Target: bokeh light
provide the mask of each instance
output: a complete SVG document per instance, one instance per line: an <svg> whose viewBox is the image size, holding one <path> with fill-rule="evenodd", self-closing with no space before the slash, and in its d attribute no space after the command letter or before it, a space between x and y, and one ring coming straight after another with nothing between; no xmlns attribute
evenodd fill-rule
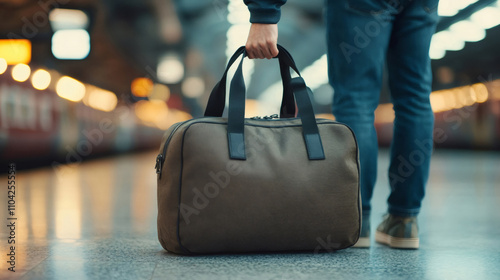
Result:
<svg viewBox="0 0 500 280"><path fill-rule="evenodd" d="M0 58L0 74L6 73L5 72L7 69L7 65L8 67L6 60L4 58Z"/></svg>
<svg viewBox="0 0 500 280"><path fill-rule="evenodd" d="M204 93L205 89L205 85L204 80L199 77L188 77L183 81L182 86L182 91L184 95L185 96L189 98L197 98L201 96Z"/></svg>
<svg viewBox="0 0 500 280"><path fill-rule="evenodd" d="M168 55L161 58L157 68L157 72L158 80L164 83L169 84L173 84L177 83L181 81L184 75L184 65L177 56L173 55Z"/></svg>
<svg viewBox="0 0 500 280"><path fill-rule="evenodd" d="M39 69L32 74L31 80L33 87L38 90L43 90L47 88L50 84L51 80L51 76L49 72L43 69Z"/></svg>
<svg viewBox="0 0 500 280"><path fill-rule="evenodd" d="M155 84L150 94L149 99L152 100L154 99L163 101L165 102L169 100L170 96L170 90L166 85L160 84Z"/></svg>
<svg viewBox="0 0 500 280"><path fill-rule="evenodd" d="M65 99L75 102L82 100L85 95L85 91L86 89L84 84L77 80L67 76L62 76L58 81L56 87L56 91L57 95Z"/></svg>
<svg viewBox="0 0 500 280"><path fill-rule="evenodd" d="M118 101L116 96L113 92L95 87L92 87L88 92L88 98L87 102L88 106L101 111L109 112L115 109Z"/></svg>
<svg viewBox="0 0 500 280"><path fill-rule="evenodd" d="M12 69L12 76L15 81L22 82L26 81L29 77L31 73L31 70L29 66L25 64L16 64Z"/></svg>
<svg viewBox="0 0 500 280"><path fill-rule="evenodd" d="M132 94L138 97L148 97L151 92L153 88L153 82L151 79L143 77L139 77L139 78L134 79L131 84L131 90Z"/></svg>
<svg viewBox="0 0 500 280"><path fill-rule="evenodd" d="M31 59L32 47L31 41L24 39L0 39L0 56L6 61L8 65L22 64L26 64L30 63Z"/></svg>

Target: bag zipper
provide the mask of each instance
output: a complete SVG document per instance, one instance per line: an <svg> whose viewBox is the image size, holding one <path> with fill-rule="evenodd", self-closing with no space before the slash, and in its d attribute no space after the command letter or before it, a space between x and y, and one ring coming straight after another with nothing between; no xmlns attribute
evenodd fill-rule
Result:
<svg viewBox="0 0 500 280"><path fill-rule="evenodd" d="M249 119L256 120L268 120L279 119L279 115L277 114L273 114L273 115L261 117L260 116L256 116Z"/></svg>
<svg viewBox="0 0 500 280"><path fill-rule="evenodd" d="M167 139L163 148L163 152L156 157L156 163L155 165L156 173L159 174L159 179L161 179L161 171L163 163L165 158L168 145L171 140L172 137L178 128L185 122L181 122L176 125Z"/></svg>

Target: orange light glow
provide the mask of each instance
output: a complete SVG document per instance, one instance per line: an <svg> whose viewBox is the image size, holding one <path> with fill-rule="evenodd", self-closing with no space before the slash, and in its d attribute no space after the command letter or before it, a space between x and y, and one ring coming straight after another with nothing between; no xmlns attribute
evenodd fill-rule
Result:
<svg viewBox="0 0 500 280"><path fill-rule="evenodd" d="M31 60L32 46L30 41L26 39L0 39L0 57L4 58L8 65L13 65L22 63L23 64L28 64Z"/></svg>
<svg viewBox="0 0 500 280"><path fill-rule="evenodd" d="M153 124L163 119L167 119L168 112L169 110L166 103L162 101L158 100L150 100L152 101L141 100L135 104L135 112L138 118L143 121L147 123L151 123Z"/></svg>
<svg viewBox="0 0 500 280"><path fill-rule="evenodd" d="M382 123L392 123L394 120L395 116L393 108L393 105L390 103L386 104L380 104L377 108L375 112L375 122Z"/></svg>
<svg viewBox="0 0 500 280"><path fill-rule="evenodd" d="M315 117L318 119L324 119L335 120L335 119L334 115L325 113L321 114L317 114Z"/></svg>
<svg viewBox="0 0 500 280"><path fill-rule="evenodd" d="M479 103L483 103L487 101L488 99L488 90L486 86L482 83L477 83L471 86L475 93L476 97L476 102Z"/></svg>
<svg viewBox="0 0 500 280"><path fill-rule="evenodd" d="M149 96L152 90L154 85L152 80L148 78L140 77L142 78L137 78L132 81L131 86L131 90L132 94L138 97L145 97Z"/></svg>

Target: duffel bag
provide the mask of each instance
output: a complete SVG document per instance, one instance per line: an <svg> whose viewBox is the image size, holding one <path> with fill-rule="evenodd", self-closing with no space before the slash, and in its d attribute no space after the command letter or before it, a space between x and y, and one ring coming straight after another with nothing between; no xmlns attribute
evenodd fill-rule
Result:
<svg viewBox="0 0 500 280"><path fill-rule="evenodd" d="M180 254L196 254L217 253L339 250L351 246L358 240L361 220L358 149L353 131L345 124L325 119L315 119L307 88L290 54L280 45L278 58L283 82L283 97L279 118L255 118L245 119L245 87L242 72L245 51L244 47L239 48L230 60L220 82L213 88L204 116L175 124L166 131L156 161L157 180L158 216L157 224L159 241L167 251ZM230 84L228 118L222 118L225 103L227 71L240 55L241 60ZM295 79L290 76L290 67L299 75ZM295 117L296 103L299 117Z"/></svg>

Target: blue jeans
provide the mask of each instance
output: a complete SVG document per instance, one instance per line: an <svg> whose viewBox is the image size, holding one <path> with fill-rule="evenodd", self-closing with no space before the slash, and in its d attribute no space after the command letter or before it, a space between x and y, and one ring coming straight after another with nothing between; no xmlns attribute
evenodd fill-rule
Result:
<svg viewBox="0 0 500 280"><path fill-rule="evenodd" d="M364 214L369 214L371 207L371 199L376 179L378 146L374 122L374 112L378 105L384 66L386 62L388 72L390 93L395 113L394 132L390 152L389 178L391 193L388 199L388 213L399 216L415 216L419 213L428 177L433 143L432 137L433 133L434 117L429 100L432 78L429 54L430 39L435 31L438 17L436 12L438 0L327 0L327 31L329 80L335 91L332 109L337 120L350 126L355 133L359 146L362 205Z"/></svg>

